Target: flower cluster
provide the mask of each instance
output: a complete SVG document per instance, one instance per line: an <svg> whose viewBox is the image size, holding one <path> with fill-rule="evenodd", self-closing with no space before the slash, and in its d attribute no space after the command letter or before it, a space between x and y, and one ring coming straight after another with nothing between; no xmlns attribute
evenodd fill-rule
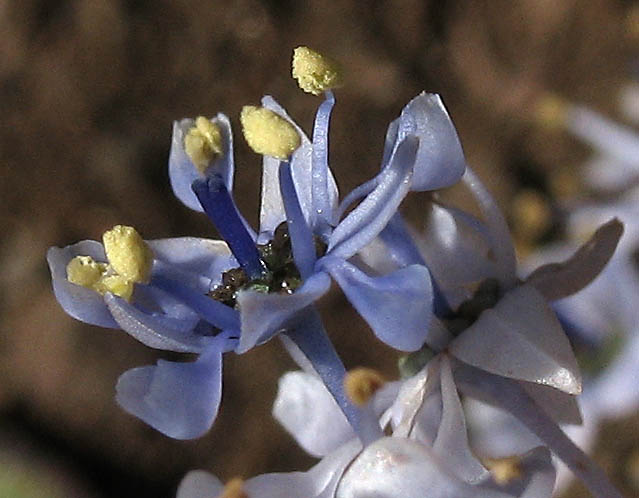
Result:
<svg viewBox="0 0 639 498"><path fill-rule="evenodd" d="M273 98L264 96L260 106L245 106L240 115L243 135L251 148L263 157L260 226L255 231L241 215L233 198L233 135L227 115L175 122L168 168L174 193L186 206L206 214L224 240L185 238L144 241L133 228L118 226L104 234L103 243L87 240L65 248L51 248L48 255L56 298L69 315L101 327L120 328L151 348L198 354L194 362L163 361L126 372L118 379L116 400L126 410L168 436L180 439L197 438L211 429L221 400L223 354L243 353L277 336L303 370L283 376L274 409L275 417L319 463L307 472L268 474L244 481L232 480L225 486L209 473L191 472L177 491L180 498L297 496L304 497L542 497L551 495L555 480L550 451L567 464L598 497L620 496L597 467L572 442L556 424L581 420L575 398L582 390L581 376L569 341L549 302L569 296L589 284L601 271L614 252L623 228L615 218L602 224L581 248L562 263L543 266L520 279L509 231L498 206L466 163L457 133L439 96L423 93L411 100L388 128L379 173L341 199L328 160L329 123L335 99L332 91L342 80L338 63L302 46L294 51L293 74L304 91L325 97L318 108L310 140ZM375 371L359 370L347 373L324 328L315 303L328 289L333 279L379 340L404 354L399 364L403 379L386 384ZM479 461L469 444L460 395L485 402L514 416L540 440L538 448L493 461ZM431 192L424 201L425 230L417 233L405 223L398 209L410 192ZM443 202L436 191L459 183L476 202L480 218Z"/></svg>

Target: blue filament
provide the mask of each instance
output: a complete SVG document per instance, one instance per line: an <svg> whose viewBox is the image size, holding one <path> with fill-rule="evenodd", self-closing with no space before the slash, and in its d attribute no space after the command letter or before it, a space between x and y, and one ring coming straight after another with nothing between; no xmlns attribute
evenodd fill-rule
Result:
<svg viewBox="0 0 639 498"><path fill-rule="evenodd" d="M313 214L315 229L324 230L332 223L331 219L332 215L329 196L328 179L328 134L331 112L336 101L333 94L330 90L325 92L325 99L318 108L315 120L313 134L312 163L312 196Z"/></svg>
<svg viewBox="0 0 639 498"><path fill-rule="evenodd" d="M286 214L288 228L294 260L302 279L306 279L313 274L313 270L317 256L313 235L304 217L295 188L291 173L290 163L287 161L280 162L279 175L280 188Z"/></svg>
<svg viewBox="0 0 639 498"><path fill-rule="evenodd" d="M199 179L193 182L192 188L204 210L222 237L227 243L236 259L251 280L258 279L267 272L266 268L261 260L256 246L251 236L247 230L231 197L220 175L215 174L205 179Z"/></svg>

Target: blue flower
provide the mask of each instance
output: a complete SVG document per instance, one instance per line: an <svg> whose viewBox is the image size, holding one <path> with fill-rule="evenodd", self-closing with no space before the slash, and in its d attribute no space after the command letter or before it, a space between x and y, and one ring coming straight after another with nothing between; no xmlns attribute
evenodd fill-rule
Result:
<svg viewBox="0 0 639 498"><path fill-rule="evenodd" d="M55 295L65 311L75 318L90 324L111 328L121 328L146 345L155 349L198 354L196 362L178 363L160 360L158 365L132 369L122 375L118 382L116 398L124 409L142 419L158 430L171 437L182 439L198 437L209 429L215 418L221 398L221 355L236 348L239 329L239 317L236 311L205 297L209 289L217 284L221 271L234 264L226 246L221 242L187 237L183 238L147 241L154 257L148 284L135 283L131 303L111 292L100 293L95 290L70 282L67 274L69 263L76 257L89 257L96 262L106 264L108 260L103 245L95 241L85 241L63 248L52 247L47 254ZM175 293L166 292L167 282L174 286ZM184 305L184 294L190 297L189 306Z"/></svg>
<svg viewBox="0 0 639 498"><path fill-rule="evenodd" d="M387 275L367 274L351 259L365 246L375 239L395 213L407 193L412 190L433 190L451 185L460 179L465 167L463 154L454 128L438 96L421 94L410 102L389 129L381 171L375 178L360 187L339 206L337 189L327 161L328 126L334 98L329 91L318 109L312 143L272 98L264 97L262 105L295 126L302 143L287 161L264 155L260 228L255 237L235 208L230 192L230 177L221 173L232 170L232 160L225 159L223 168L213 166L193 182L193 190L203 208L226 239L240 265L256 283L263 279L265 271L255 241L268 245L281 223L287 223L293 261L301 283L292 293L266 293L258 286L249 284L238 290L236 300L241 315L241 332L238 353L269 340L289 318L312 303L329 289L331 275L341 287L347 297L381 340L400 350L413 351L422 346L430 319L432 295L428 270L424 265L410 265ZM193 205L193 194L181 187L196 176L196 167L183 156L179 166L169 165L175 193L188 206ZM357 197L365 197L347 216L339 221L338 217ZM178 158L180 154L172 151L171 158ZM318 253L317 245L327 246Z"/></svg>

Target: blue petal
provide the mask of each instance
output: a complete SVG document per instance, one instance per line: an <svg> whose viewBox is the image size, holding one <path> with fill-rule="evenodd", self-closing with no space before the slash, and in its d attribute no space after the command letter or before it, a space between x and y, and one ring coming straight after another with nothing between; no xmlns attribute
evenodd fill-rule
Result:
<svg viewBox="0 0 639 498"><path fill-rule="evenodd" d="M160 260L179 270L206 277L218 284L222 273L230 269L238 266L226 243L222 241L192 237L181 237L146 241L153 251L155 259Z"/></svg>
<svg viewBox="0 0 639 498"><path fill-rule="evenodd" d="M209 430L216 418L221 398L222 380L222 363L221 340L211 347L194 362L181 363L159 360L156 366L148 366L135 368L124 373L119 379L116 387L117 393L116 399L123 409L142 420L167 436L177 439L192 439L201 436Z"/></svg>
<svg viewBox="0 0 639 498"><path fill-rule="evenodd" d="M330 284L330 278L324 273L318 273L313 275L299 288L291 295L274 293L266 294L249 290L245 290L238 292L237 302L240 308L241 326L241 337L236 353L244 353L256 345L264 343L276 334L285 321L298 311L311 304L328 291Z"/></svg>
<svg viewBox="0 0 639 498"><path fill-rule="evenodd" d="M347 298L367 322L380 340L394 348L404 351L416 351L425 343L432 314L431 310L433 297L430 276L427 268L420 265L413 265L398 270L390 274L378 277L370 277L348 262L334 258L326 258L320 261L323 266L339 284Z"/></svg>
<svg viewBox="0 0 639 498"><path fill-rule="evenodd" d="M106 294L104 300L118 325L125 331L144 344L152 348L180 352L192 352L197 353L201 352L206 343L211 338L195 334L193 330L197 323L190 320L178 319L161 314L150 314L139 309L122 299L110 294Z"/></svg>
<svg viewBox="0 0 639 498"><path fill-rule="evenodd" d="M420 141L414 137L407 137L396 149L390 164L385 170L380 173L378 183L374 190L335 228L329 240L328 252L334 256L345 259L349 258L374 239L383 229L394 214L410 188L416 152Z"/></svg>
<svg viewBox="0 0 639 498"><path fill-rule="evenodd" d="M433 94L421 93L407 104L401 113L397 135L397 144L409 136L417 136L419 141L414 174L412 180L411 190L420 191L434 190L451 186L460 180L465 170L465 160L462 148L456 131L439 95Z"/></svg>
<svg viewBox="0 0 639 498"><path fill-rule="evenodd" d="M52 277L53 288L56 298L66 313L78 320L98 326L110 328L119 328L117 324L112 317L105 303L102 295L90 289L71 283L67 280L66 268L71 259L80 255L92 257L96 261L103 262L107 260L102 246L99 242L87 240L64 248L51 247L47 253L47 259Z"/></svg>
<svg viewBox="0 0 639 498"><path fill-rule="evenodd" d="M174 122L171 147L169 159L169 176L174 193L178 199L188 207L199 212L203 211L197 198L191 189L191 184L197 179L204 178L184 151L184 137L190 128L195 125L195 119L184 119L178 122ZM224 152L222 156L213 161L206 171L206 175L216 173L223 177L227 190L232 191L234 171L232 133L229 118L223 114L219 114L211 120L218 125L221 132Z"/></svg>

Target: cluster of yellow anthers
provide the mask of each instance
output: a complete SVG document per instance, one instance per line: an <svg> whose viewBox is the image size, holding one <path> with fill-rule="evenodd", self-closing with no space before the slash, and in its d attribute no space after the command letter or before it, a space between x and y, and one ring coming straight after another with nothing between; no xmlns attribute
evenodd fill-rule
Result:
<svg viewBox="0 0 639 498"><path fill-rule="evenodd" d="M301 141L298 132L288 121L272 111L262 107L244 106L240 115L240 119L245 139L254 152L285 160L300 146ZM292 65L292 75L298 82L299 87L305 92L317 95L342 84L342 73L338 63L306 47L299 47L294 50ZM195 125L189 130L184 139L184 148L186 153L200 171L204 172L213 159L223 154L220 127L214 122L200 115L195 121Z"/></svg>
<svg viewBox="0 0 639 498"><path fill-rule="evenodd" d="M130 226L117 225L103 234L103 242L108 263L97 262L89 256L77 256L70 261L66 268L68 280L72 283L86 287L102 294L110 292L127 300L131 299L135 283L147 283L150 276L153 258L152 252L137 231Z"/></svg>

